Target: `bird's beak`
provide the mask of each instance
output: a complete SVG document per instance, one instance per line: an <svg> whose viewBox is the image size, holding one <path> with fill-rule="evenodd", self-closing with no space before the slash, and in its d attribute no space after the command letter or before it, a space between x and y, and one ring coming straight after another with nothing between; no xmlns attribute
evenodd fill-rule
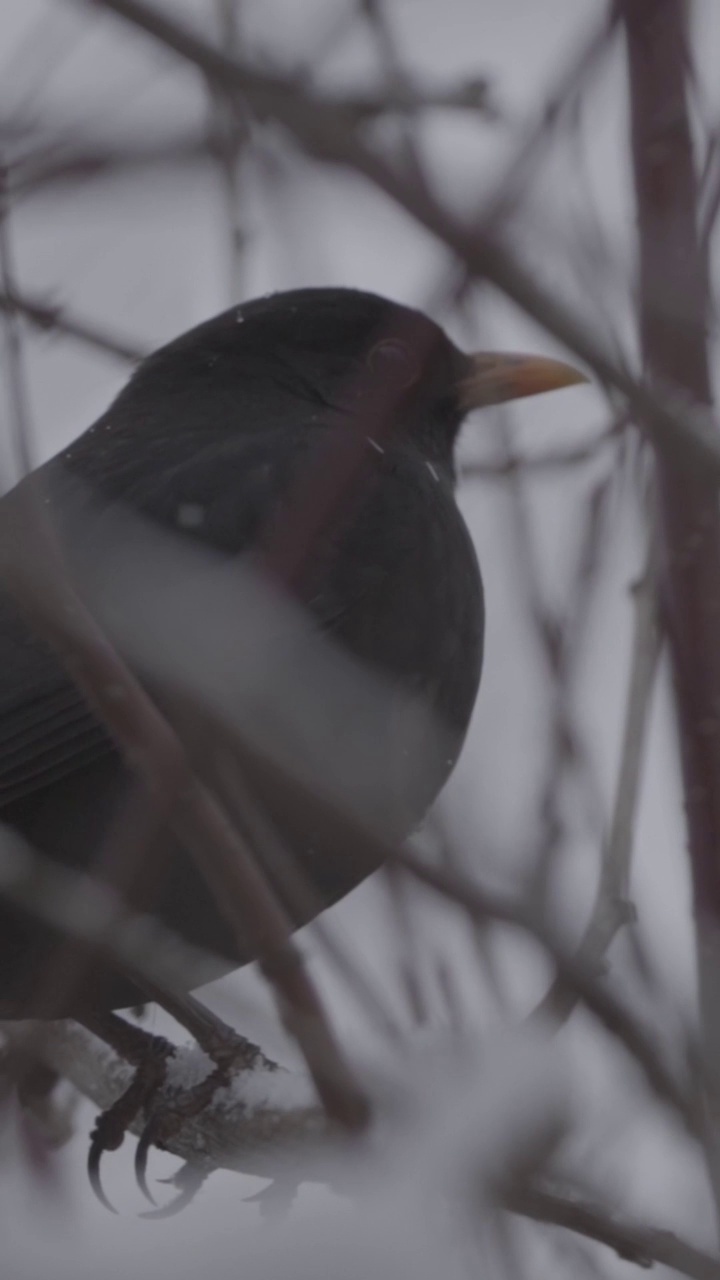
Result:
<svg viewBox="0 0 720 1280"><path fill-rule="evenodd" d="M519 354L491 353L477 353L467 357L466 375L459 380L458 389L460 405L465 412L472 409L588 382L588 377L577 369L562 361L544 357Z"/></svg>

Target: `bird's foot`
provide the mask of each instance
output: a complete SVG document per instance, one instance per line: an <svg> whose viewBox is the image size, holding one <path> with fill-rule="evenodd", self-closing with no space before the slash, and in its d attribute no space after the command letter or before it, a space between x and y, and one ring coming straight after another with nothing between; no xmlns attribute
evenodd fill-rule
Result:
<svg viewBox="0 0 720 1280"><path fill-rule="evenodd" d="M165 1082L168 1061L176 1051L167 1040L136 1027L111 1013L83 1019L84 1025L110 1045L120 1057L135 1067L135 1073L129 1086L121 1096L98 1117L91 1135L87 1166L90 1183L97 1198L110 1212L115 1212L103 1189L100 1174L100 1165L103 1153L119 1149L129 1127Z"/></svg>
<svg viewBox="0 0 720 1280"><path fill-rule="evenodd" d="M218 1022L210 1036L204 1034L202 1048L214 1064L213 1070L200 1082L190 1087L179 1090L171 1100L159 1100L139 1140L135 1156L135 1169L138 1185L149 1200L155 1204L147 1183L147 1162L150 1148L154 1146L163 1151L185 1124L202 1114L211 1103L217 1090L228 1086L236 1072L250 1069L258 1064L258 1060L267 1061L257 1047L225 1025ZM196 1184L193 1179L199 1175L196 1169L191 1179L192 1191L184 1186L178 1199L162 1209L143 1215L147 1217L165 1217L184 1208L207 1174L204 1173Z"/></svg>
<svg viewBox="0 0 720 1280"><path fill-rule="evenodd" d="M99 1165L103 1152L119 1148L127 1129L141 1111L149 1116L136 1150L135 1167L138 1184L150 1202L156 1205L147 1185L147 1158L152 1145L165 1150L183 1125L200 1115L211 1102L217 1090L228 1085L236 1072L260 1066L274 1067L259 1048L233 1030L191 995L180 995L156 988L148 989L160 1004L187 1029L214 1065L206 1078L191 1087L163 1090L162 1100L157 1097L159 1090L167 1084L167 1063L176 1051L169 1042L128 1023L113 1013L91 1014L81 1019L84 1025L113 1048L118 1055L136 1067L136 1073L128 1089L98 1120L92 1136L88 1170L95 1194L108 1209L113 1208L103 1191L99 1175ZM146 1215L163 1217L179 1211L191 1200L209 1171L200 1161L194 1160L184 1177L179 1180L180 1194L169 1206Z"/></svg>

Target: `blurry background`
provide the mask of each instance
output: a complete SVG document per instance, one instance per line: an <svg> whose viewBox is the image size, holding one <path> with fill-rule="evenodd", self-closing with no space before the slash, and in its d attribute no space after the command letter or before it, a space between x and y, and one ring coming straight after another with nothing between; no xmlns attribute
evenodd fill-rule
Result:
<svg viewBox="0 0 720 1280"><path fill-rule="evenodd" d="M34 458L41 461L70 441L106 407L142 354L239 299L303 285L355 285L425 309L464 347L568 354L491 286L468 284L449 251L370 185L345 169L309 160L275 124L247 117L228 132L228 115L199 72L126 23L92 5L61 0L3 0L0 16L0 155L7 168L6 230L18 299L58 311L44 331L26 317L22 329ZM592 385L473 416L463 435L460 501L484 570L488 615L485 666L474 722L459 766L427 835L491 883L528 891L573 942L579 941L593 907L616 791L631 660L633 594L646 559L645 462L633 432L611 434L620 407ZM446 207L473 219L503 191L499 230L544 285L575 309L609 348L637 368L634 322L634 205L629 168L625 56L622 38L602 45L605 4L587 0L167 0L163 11L257 67L303 77L317 92L378 100L392 90L441 97L476 81L476 106L437 105L405 114L380 110L366 129L374 145L416 147L432 188ZM258 1210L242 1203L261 1183L218 1172L187 1214L166 1224L139 1222L128 1149L106 1161L107 1190L124 1215L115 1221L95 1206L85 1180L86 1136L94 1111L82 1103L75 1138L38 1177L14 1121L3 1131L0 1208L4 1276L124 1275L139 1265L171 1275L195 1274L218 1247L242 1269L243 1232L257 1229ZM409 1035L433 1035L453 1024L451 1005L486 1040L535 1008L552 976L540 952L517 933L496 926L478 943L457 914L416 893L396 898L378 876L329 913L326 921L389 1001ZM561 1033L576 1121L564 1158L606 1205L713 1245L712 1217L700 1159L674 1121L650 1101L624 1055L579 1010ZM610 946L609 974L663 1040L692 1018L692 930L675 738L663 660L651 703L633 848L630 896L638 917ZM603 1247L556 1229L514 1223L513 1274L623 1272L631 1267ZM714 0L696 0L692 10L696 69L692 103L699 164L713 166L720 118L720 9ZM254 974L242 972L207 990L208 1000L222 1013L231 993L247 1014L240 1029L291 1060ZM346 1043L371 1054L371 1034L309 928L302 942ZM597 51L560 115L549 110L585 49ZM298 1204L324 1204L329 1192L305 1187ZM155 1154L153 1171L169 1174L177 1162ZM2 453L5 486L14 479L12 451Z"/></svg>

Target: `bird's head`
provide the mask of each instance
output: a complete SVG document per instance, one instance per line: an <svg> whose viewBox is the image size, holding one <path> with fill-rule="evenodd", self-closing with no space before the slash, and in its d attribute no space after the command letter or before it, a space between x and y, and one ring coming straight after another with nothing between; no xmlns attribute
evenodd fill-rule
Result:
<svg viewBox="0 0 720 1280"><path fill-rule="evenodd" d="M451 465L454 442L462 421L471 410L587 381L584 375L567 363L545 357L495 352L463 353L441 328L422 313L367 292L345 288L308 288L261 297L232 309L187 332L145 361L119 400L142 398L145 407L154 390L157 403L177 395L184 421L198 415L207 423L207 405L213 404L216 427L242 429L243 421L262 422L268 429L304 419L350 423L376 440L401 438L419 447L427 457Z"/></svg>
<svg viewBox="0 0 720 1280"><path fill-rule="evenodd" d="M451 452L461 421L473 410L587 381L586 376L569 364L549 357L498 352L463 353L425 314L363 291L341 288L315 288L276 294L247 303L234 313L236 338L247 352L272 360L285 386L331 407L367 418L369 431L385 430L409 436L426 449Z"/></svg>

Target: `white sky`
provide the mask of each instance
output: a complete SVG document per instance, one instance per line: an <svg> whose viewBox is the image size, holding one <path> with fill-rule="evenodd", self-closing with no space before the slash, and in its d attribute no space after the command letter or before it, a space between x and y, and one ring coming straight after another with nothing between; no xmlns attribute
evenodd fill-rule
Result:
<svg viewBox="0 0 720 1280"><path fill-rule="evenodd" d="M21 203L11 225L19 280L28 294L43 295L150 348L229 304L227 256L216 176L209 167L61 188ZM567 60L604 9L595 0L398 0L392 6L399 43L417 73L442 84L470 75L487 74L511 123L496 127L454 114L425 125L422 136L434 175L448 197L468 211L489 191ZM537 786L537 760L546 747L544 674L519 592L511 521L504 489L474 482L460 496L483 565L488 605L486 665L473 731L447 797L452 819L472 839L483 872L498 875L523 866L532 843L527 799ZM63 0L3 0L0 16L0 122L21 109L41 126L60 123L72 135L149 138L177 133L205 111L201 82L115 21ZM430 238L357 182L299 161L268 138L282 178L253 161L245 213L250 239L245 265L246 295L305 284L339 283L363 286L413 304L427 305L443 275L444 254ZM10 1277L124 1275L153 1265L160 1248L200 1270L203 1245L224 1232L242 1267L236 1227L255 1218L240 1202L256 1185L218 1174L197 1206L168 1225L140 1223L127 1153L107 1159L107 1186L125 1215L101 1218L84 1180L82 1136L60 1160L64 1176L58 1201L38 1202L26 1176L11 1176L0 1165L0 1229ZM580 148L544 159L519 235L534 268L605 331L627 335L632 208L622 141L624 98L622 61L616 55L588 97ZM675 1136L641 1108L630 1084L618 1108L614 1089L624 1070L582 1026L568 1037L596 1173L609 1196L622 1184L622 1203L700 1234L708 1231L697 1176L678 1155ZM653 957L672 993L687 998L692 979L687 879L666 682L656 701L634 869L634 894ZM612 794L627 671L630 615L627 590L641 564L629 495L617 492L599 607L592 613L593 642L582 674L581 717L607 800ZM90 423L125 380L121 364L55 338L31 338L27 348L36 456L48 456ZM591 468L536 481L528 501L543 588L552 601L562 601L577 541L578 513L599 470ZM246 0L244 21L247 45L286 65L290 57L309 61L328 14L339 12L338 0ZM516 408L517 439L532 452L584 440L603 424L608 410L595 389L580 387ZM487 289L473 305L473 334L453 331L464 342L555 352L553 341ZM388 964L377 892L368 885L333 912L335 926L373 972ZM577 817L559 905L568 926L579 932L595 891L596 850ZM720 49L720 4L707 0L696 5L712 120L720 111L713 52ZM542 991L544 975L533 971L534 960L517 949L507 956L508 979L522 1010ZM369 51L359 39L332 58L327 81L344 89L366 76ZM588 287L575 270L586 242L589 211L601 226L608 257ZM186 0L165 6L209 29L207 0ZM342 1024L352 1034L353 1016L333 979L318 967ZM465 457L489 452L478 418L466 432ZM240 988L255 997L253 978L242 976ZM443 915L435 931L444 939L451 927Z"/></svg>

